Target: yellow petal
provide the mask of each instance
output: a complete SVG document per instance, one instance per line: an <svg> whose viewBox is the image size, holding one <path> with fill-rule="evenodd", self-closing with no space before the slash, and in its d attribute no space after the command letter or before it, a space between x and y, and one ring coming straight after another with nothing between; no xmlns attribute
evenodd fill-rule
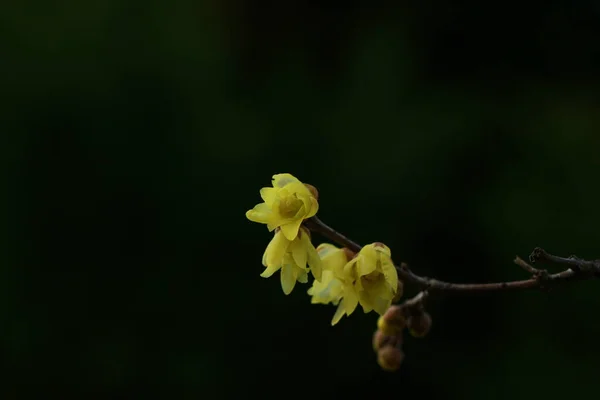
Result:
<svg viewBox="0 0 600 400"><path fill-rule="evenodd" d="M284 225L281 225L281 230L287 239L290 241L294 240L297 236L302 222L301 218L297 220L294 220Z"/></svg>
<svg viewBox="0 0 600 400"><path fill-rule="evenodd" d="M353 281L358 278L357 277L356 270L356 265L359 260L359 256L349 261L345 265L342 270L342 274L339 278L349 282Z"/></svg>
<svg viewBox="0 0 600 400"><path fill-rule="evenodd" d="M277 194L277 190L278 189L265 187L260 190L260 195L263 200L268 207L272 206Z"/></svg>
<svg viewBox="0 0 600 400"><path fill-rule="evenodd" d="M286 252L290 243L280 231L276 232L273 238L267 247L263 260L267 262L265 266L279 266L283 263L283 259Z"/></svg>
<svg viewBox="0 0 600 400"><path fill-rule="evenodd" d="M377 265L376 261L373 260L362 255L359 255L359 260L357 263L357 273L358 277L364 276L369 274L376 270Z"/></svg>
<svg viewBox="0 0 600 400"><path fill-rule="evenodd" d="M297 276L296 280L301 283L307 283L308 281L308 277L307 270L299 270L297 274Z"/></svg>
<svg viewBox="0 0 600 400"><path fill-rule="evenodd" d="M396 291L398 284L398 278L397 271L395 267L391 261L386 261L382 263L382 271L385 277L385 279L393 289L394 293Z"/></svg>
<svg viewBox="0 0 600 400"><path fill-rule="evenodd" d="M258 203L253 209L246 212L246 217L251 221L259 223L267 223L271 220L272 216L272 212L270 208L264 203Z"/></svg>
<svg viewBox="0 0 600 400"><path fill-rule="evenodd" d="M292 219L295 220L301 220L306 219L307 210L304 205L301 205L298 209L296 213Z"/></svg>
<svg viewBox="0 0 600 400"><path fill-rule="evenodd" d="M358 296L350 286L346 285L344 288L344 296L340 305L344 305L345 312L348 316L352 314L356 308L358 304Z"/></svg>
<svg viewBox="0 0 600 400"><path fill-rule="evenodd" d="M327 243L322 243L318 246L317 246L316 250L320 258L326 257L328 255L333 253L338 250L339 250L339 248L331 244Z"/></svg>
<svg viewBox="0 0 600 400"><path fill-rule="evenodd" d="M266 278L270 277L282 267L280 266L275 266L273 267L267 267L264 272L260 274L261 277Z"/></svg>
<svg viewBox="0 0 600 400"><path fill-rule="evenodd" d="M391 305L391 299L378 298L374 298L373 308L379 315L383 315Z"/></svg>
<svg viewBox="0 0 600 400"><path fill-rule="evenodd" d="M359 292L359 303L362 307L365 314L366 313L370 312L373 308L373 300L371 294L363 290Z"/></svg>
<svg viewBox="0 0 600 400"><path fill-rule="evenodd" d="M285 189L289 195L294 195L301 200L304 204L311 205L307 203L304 203L305 201L309 202L309 197L314 197L308 188L304 184L299 181L291 182L286 185ZM307 207L307 212L309 209Z"/></svg>
<svg viewBox="0 0 600 400"><path fill-rule="evenodd" d="M310 208L307 207L308 212L306 216L306 218L309 218L314 216L318 212L319 206L317 199L311 196L310 201L311 199L311 203Z"/></svg>
<svg viewBox="0 0 600 400"><path fill-rule="evenodd" d="M391 258L391 252L390 248L382 243L378 243L377 246L374 246L374 249L386 257Z"/></svg>
<svg viewBox="0 0 600 400"><path fill-rule="evenodd" d="M331 324L332 326L336 325L345 314L345 311L343 302L339 304L335 313L332 319Z"/></svg>
<svg viewBox="0 0 600 400"><path fill-rule="evenodd" d="M341 298L342 292L342 282L334 278L333 272L325 270L323 273L321 282L314 279L312 287L308 290L308 294L312 296L311 303L316 304L316 303L327 304L331 302L337 302Z"/></svg>
<svg viewBox="0 0 600 400"><path fill-rule="evenodd" d="M296 281L292 265L288 264L284 264L281 269L281 284L284 294L289 295L292 291L295 285Z"/></svg>
<svg viewBox="0 0 600 400"><path fill-rule="evenodd" d="M323 269L321 260L316 250L312 244L308 235L306 234L302 234L302 240L304 249L306 254L308 258L308 263L310 267L311 272L317 281L320 281L322 277L322 271Z"/></svg>
<svg viewBox="0 0 600 400"><path fill-rule="evenodd" d="M289 248L291 251L294 262L301 268L306 268L307 258L307 250L304 242L301 238L297 238L293 241L292 241ZM300 236L307 236L307 235L300 232Z"/></svg>
<svg viewBox="0 0 600 400"><path fill-rule="evenodd" d="M284 174L279 174L273 175L272 179L272 183L273 187L277 188L281 188L292 182L299 182L299 180L292 175L288 173L282 173Z"/></svg>

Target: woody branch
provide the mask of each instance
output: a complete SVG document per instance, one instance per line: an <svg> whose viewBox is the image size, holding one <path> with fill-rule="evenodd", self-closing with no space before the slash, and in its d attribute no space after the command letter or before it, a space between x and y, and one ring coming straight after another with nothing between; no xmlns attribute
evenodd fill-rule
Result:
<svg viewBox="0 0 600 400"><path fill-rule="evenodd" d="M540 248L535 248L529 257L530 264L545 263L550 263L564 266L566 269L558 273L550 274L544 269L535 268L517 256L513 262L519 266L532 276L529 279L490 283L455 283L443 281L418 275L411 271L407 264L403 263L396 265L398 276L402 281L412 284L422 291L433 292L463 293L484 292L489 292L538 288L546 288L550 285L568 281L600 278L600 260L593 260L589 261L572 256L566 258L553 255ZM327 225L316 216L304 221L305 226L312 231L325 237L337 244L355 252L361 251L361 246Z"/></svg>

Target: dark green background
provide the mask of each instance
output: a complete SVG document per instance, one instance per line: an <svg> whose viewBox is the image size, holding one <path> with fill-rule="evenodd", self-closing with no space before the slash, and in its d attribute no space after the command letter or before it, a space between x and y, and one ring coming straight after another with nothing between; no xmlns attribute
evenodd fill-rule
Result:
<svg viewBox="0 0 600 400"><path fill-rule="evenodd" d="M433 330L427 339L406 339L406 360L398 374L380 372L370 342L377 315L360 312L330 328L334 307L311 305L302 284L289 297L282 294L278 277L262 279L261 255L271 236L265 227L245 220L244 213L260 201L258 190L276 173L289 172L320 189L320 218L361 243L381 241L390 246L395 260L409 262L418 274L465 282L519 279L527 276L511 262L516 254L526 257L536 245L563 256L598 257L600 135L598 2L460 2L174 1L8 1L0 7L0 115L2 191L0 198L0 357L6 369L1 390L20 399L24 389L65 385L100 396L134 389L167 398L309 398L331 398L557 399L597 392L600 282L583 282L551 291L432 299Z"/></svg>

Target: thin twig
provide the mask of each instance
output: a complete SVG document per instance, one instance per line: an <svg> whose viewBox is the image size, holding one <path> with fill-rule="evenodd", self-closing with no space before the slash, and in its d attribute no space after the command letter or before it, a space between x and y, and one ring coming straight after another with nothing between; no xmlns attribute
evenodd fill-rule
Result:
<svg viewBox="0 0 600 400"><path fill-rule="evenodd" d="M545 261L570 266L565 270L551 275L547 271L534 268L517 257L515 262L534 276L530 279L514 281L491 283L452 283L420 276L412 272L405 263L396 266L399 278L416 286L421 290L429 292L439 291L459 293L469 292L484 292L538 288L545 288L549 283L564 282L576 279L583 279L600 278L600 260L588 261L573 257L565 258L552 255L537 247L530 257L530 262ZM305 221L305 226L312 231L318 233L339 245L358 253L362 249L360 245L328 226L315 216Z"/></svg>
<svg viewBox="0 0 600 400"><path fill-rule="evenodd" d="M599 278L600 270L600 260L592 260L590 261L581 259L573 255L567 258L556 256L548 253L543 249L536 247L529 256L530 262L535 263L539 261L568 266L572 271L579 272L586 274L592 274Z"/></svg>
<svg viewBox="0 0 600 400"><path fill-rule="evenodd" d="M533 267L518 256L516 256L516 257L513 261L515 264L519 266L527 272L534 276L539 273L539 270Z"/></svg>

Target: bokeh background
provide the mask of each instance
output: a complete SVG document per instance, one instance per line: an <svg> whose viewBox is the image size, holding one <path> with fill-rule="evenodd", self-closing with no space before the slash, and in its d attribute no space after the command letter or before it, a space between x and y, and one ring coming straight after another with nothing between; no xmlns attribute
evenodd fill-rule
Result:
<svg viewBox="0 0 600 400"><path fill-rule="evenodd" d="M600 4L596 1L553 1L524 3L303 1L24 1L2 3L0 15L1 70L0 147L3 190L0 199L0 357L5 368L0 391L8 398L25 398L24 390L62 386L106 397L132 390L166 398L336 398L555 399L597 391L600 282L575 283L546 293L540 291L432 299L433 328L427 339L406 339L404 364L398 373L381 372L370 346L377 315L358 312L331 328L332 307L310 304L304 284L287 297L282 293L278 277L262 279L261 255L271 236L265 227L245 220L244 213L260 201L258 192L275 173L289 172L320 189L320 218L360 243L382 241L391 247L395 260L407 262L420 274L453 281L476 282L526 278L512 262L516 254L525 258L536 245L563 256L600 257L598 187L600 168L599 40Z"/></svg>

